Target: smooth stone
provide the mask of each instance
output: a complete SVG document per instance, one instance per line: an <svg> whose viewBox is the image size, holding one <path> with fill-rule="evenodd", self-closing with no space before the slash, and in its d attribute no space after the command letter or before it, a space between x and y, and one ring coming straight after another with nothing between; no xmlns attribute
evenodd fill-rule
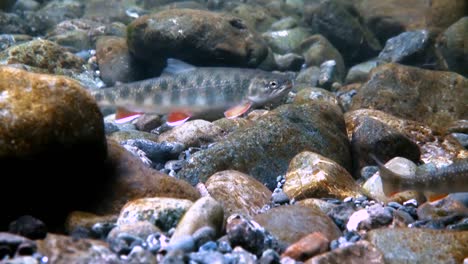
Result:
<svg viewBox="0 0 468 264"><path fill-rule="evenodd" d="M295 80L295 84L293 88L293 90L298 91L297 87L303 84L307 87L317 87L320 73L320 68L317 66L313 66L300 70Z"/></svg>
<svg viewBox="0 0 468 264"><path fill-rule="evenodd" d="M293 244L289 246L281 256L282 257L289 257L298 261L305 261L310 258L314 256L328 251L330 241L319 232L314 232L302 238Z"/></svg>
<svg viewBox="0 0 468 264"><path fill-rule="evenodd" d="M175 142L182 143L186 147L197 147L218 141L223 135L223 130L217 126L210 122L204 120L198 119L200 120L192 120L163 133L158 137L157 142Z"/></svg>
<svg viewBox="0 0 468 264"><path fill-rule="evenodd" d="M11 200L18 192L22 193L21 200L15 199L11 206L6 205L4 209L4 221L8 221L9 216L29 214L48 222L54 219L60 223L58 215L77 206L86 205L104 187L103 182L106 177L102 174L102 166L107 153L102 116L94 100L79 83L66 77L32 73L14 68L3 66L0 70L0 144L0 163L0 167L6 172L15 172L13 177L5 175L3 184L5 188L0 194L1 199ZM86 198L81 196L83 189L87 190ZM59 204L62 200L67 200L66 206ZM77 160L87 165L77 166ZM74 187L69 189L71 183Z"/></svg>
<svg viewBox="0 0 468 264"><path fill-rule="evenodd" d="M128 140L134 140L143 139L155 142L158 142L158 136L152 133L142 131L132 130L119 130L121 131L116 131L107 136L109 138L116 141L116 142L120 142Z"/></svg>
<svg viewBox="0 0 468 264"><path fill-rule="evenodd" d="M466 16L461 18L456 22L446 29L439 37L436 44L436 48L440 51L446 62L450 71L453 71L468 77L468 63L466 58L468 57L468 52L466 48L466 37L468 34L468 17Z"/></svg>
<svg viewBox="0 0 468 264"><path fill-rule="evenodd" d="M358 241L357 243L341 248L336 249L320 255L314 257L306 261L305 264L320 264L339 263L358 264L362 263L371 264L385 264L385 262L382 254L375 246L370 243L366 241Z"/></svg>
<svg viewBox="0 0 468 264"><path fill-rule="evenodd" d="M366 239L374 245L384 256L385 263L389 264L404 263L432 263L436 261L443 263L461 263L468 253L468 231L431 230L415 228L382 228L369 231Z"/></svg>
<svg viewBox="0 0 468 264"><path fill-rule="evenodd" d="M118 216L117 214L101 215L97 215L89 212L79 211L72 211L67 217L65 224L65 230L68 234L72 234L75 231L81 228L85 228L87 230L92 230L93 226L98 223L109 226L113 226L117 220Z"/></svg>
<svg viewBox="0 0 468 264"><path fill-rule="evenodd" d="M321 199L313 198L308 198L306 199L298 200L296 204L301 205L307 207L309 207L320 210L323 213L328 215L332 210L332 209L336 207L338 205L330 203Z"/></svg>
<svg viewBox="0 0 468 264"><path fill-rule="evenodd" d="M72 263L96 263L101 261L104 259L108 262L117 264L122 263L119 259L117 255L110 251L107 244L101 240L83 239L76 240L74 238L62 235L49 233L45 239L37 241L38 251L39 252L47 257L49 263L63 264Z"/></svg>
<svg viewBox="0 0 468 264"><path fill-rule="evenodd" d="M304 58L300 55L293 53L287 53L283 55L275 54L274 55L275 61L279 71L296 71L300 70L304 63Z"/></svg>
<svg viewBox="0 0 468 264"><path fill-rule="evenodd" d="M333 221L333 220L319 210L298 205L291 205L289 206L282 206L273 208L264 213L254 216L254 220L280 240L286 243L290 244L294 243L306 235L315 232L320 232L329 240L337 239L342 233Z"/></svg>
<svg viewBox="0 0 468 264"><path fill-rule="evenodd" d="M110 231L106 239L109 244L114 243L118 240L122 238L119 237L123 234L137 237L145 241L148 236L157 232L161 232L161 230L151 223L143 221L138 222L128 223L122 223L118 225Z"/></svg>
<svg viewBox="0 0 468 264"><path fill-rule="evenodd" d="M301 43L311 35L310 31L306 28L302 27L297 27L295 28L270 32L266 32L262 34L266 41L274 52L280 54L284 54L293 52L300 47Z"/></svg>
<svg viewBox="0 0 468 264"><path fill-rule="evenodd" d="M466 103L468 100L468 90L464 88L468 87L468 79L458 74L450 72L423 70L419 68L401 65L393 63L388 63L375 68L372 72L367 83L361 88L353 99L351 110L366 108L376 109L403 118L418 121L443 130L453 121L460 119L466 118Z"/></svg>
<svg viewBox="0 0 468 264"><path fill-rule="evenodd" d="M160 116L156 114L144 114L138 118L135 124L136 129L142 131L146 132L150 132L154 129L162 125L163 123Z"/></svg>
<svg viewBox="0 0 468 264"><path fill-rule="evenodd" d="M427 202L418 207L417 210L418 219L421 220L437 220L437 219L453 215L461 215L468 216L468 207L461 202L452 198L450 195L444 198L433 202Z"/></svg>
<svg viewBox="0 0 468 264"><path fill-rule="evenodd" d="M179 239L191 235L195 232L200 228L205 226L209 226L215 230L216 235L220 235L224 220L224 213L222 205L214 199L208 196L199 199L190 207L179 222L171 238L170 243L173 243Z"/></svg>
<svg viewBox="0 0 468 264"><path fill-rule="evenodd" d="M349 84L350 83L356 83L365 82L368 80L371 70L375 68L380 65L386 63L382 61L377 59L373 59L371 60L354 65L350 68L347 74L345 79L345 83Z"/></svg>
<svg viewBox="0 0 468 264"><path fill-rule="evenodd" d="M263 206L269 202L272 192L260 182L248 175L234 170L229 170L216 173L209 178L205 184L208 191L211 196L222 204L226 217L236 213L246 216L252 216L258 213L258 212Z"/></svg>
<svg viewBox="0 0 468 264"><path fill-rule="evenodd" d="M253 67L259 65L267 55L268 51L266 45L256 33L248 28L244 21L239 18L230 15L201 10L187 9L170 9L138 18L128 25L127 38L130 52L138 59L163 66L167 58L176 58L197 65L226 65L244 67Z"/></svg>
<svg viewBox="0 0 468 264"><path fill-rule="evenodd" d="M187 210L193 205L192 201L184 199L179 199L160 197L155 197L153 198L145 198L129 201L121 210L119 217L117 221L117 225L130 224L141 222L148 222L166 232L171 228L175 227Z"/></svg>
<svg viewBox="0 0 468 264"><path fill-rule="evenodd" d="M153 169L149 168L125 149L113 140L108 140L109 155L107 161L108 170L106 173L110 174L110 179L105 189L101 189L102 198L95 200L93 206L87 210L102 215L119 213L122 207L129 201L146 197L162 197L186 199L193 201L197 200L201 196L196 189L186 182L159 172Z"/></svg>
<svg viewBox="0 0 468 264"><path fill-rule="evenodd" d="M272 24L272 23L276 21L276 17L274 17L272 13L269 9L264 6L257 4L247 4L241 3L231 10L230 11L231 14L244 20L247 25L251 28L256 30L258 32L263 32L267 30Z"/></svg>
<svg viewBox="0 0 468 264"><path fill-rule="evenodd" d="M209 148L200 151L194 154L177 176L195 185L199 182L205 182L210 176L219 171L231 169L247 173L266 185L272 191L276 186L276 177L285 173L290 160L297 154L303 150L310 150L332 159L345 168L349 168L350 158L341 111L337 105L324 101L311 99L308 103L283 105L262 116L251 125L246 127L237 129Z"/></svg>
<svg viewBox="0 0 468 264"><path fill-rule="evenodd" d="M393 215L392 210L379 204L376 204L371 206L366 209L362 209L354 213L350 216L346 227L348 231L367 230L384 227L390 224L393 219Z"/></svg>
<svg viewBox="0 0 468 264"><path fill-rule="evenodd" d="M455 159L468 158L468 151L462 148L456 140L450 137L444 137L440 136L440 131L435 130L426 124L419 122L397 117L379 110L369 109L360 109L344 113L349 139L352 140L352 132L367 118L371 118L387 125L391 127L407 137L419 146L421 154L420 159L425 163L432 163L438 167L446 165Z"/></svg>
<svg viewBox="0 0 468 264"><path fill-rule="evenodd" d="M307 87L306 87L297 92L297 93L294 99L294 102L299 104L317 101L327 102L331 105L339 106L338 105L338 101L335 95L331 92L321 88ZM342 110L338 107L336 108L337 112Z"/></svg>
<svg viewBox="0 0 468 264"><path fill-rule="evenodd" d="M311 26L313 31L322 35L331 42L342 55L346 66L350 66L372 57L376 55L381 48L379 41L369 29L365 23L360 19L359 14L352 4L346 2L334 0L322 1L317 7L312 4L310 8L305 7L304 14L304 19L307 24Z"/></svg>
<svg viewBox="0 0 468 264"><path fill-rule="evenodd" d="M286 176L286 181L283 187L284 192L292 199L299 200L309 198L326 198L330 197L339 199L343 199L347 197L357 197L361 195L360 189L350 174L342 167L335 162L318 154L311 152L301 152L291 160Z"/></svg>
<svg viewBox="0 0 468 264"><path fill-rule="evenodd" d="M42 69L51 74L62 74L68 70L70 71L81 72L84 61L80 58L69 52L64 48L54 42L41 39L37 39L28 42L13 46L0 53L0 60L2 60L4 64L16 64L20 63L26 65Z"/></svg>
<svg viewBox="0 0 468 264"><path fill-rule="evenodd" d="M118 21L127 24L129 23L135 18L128 15L131 8L137 7L137 2L139 1L133 0L92 0L87 2L83 11L83 17L89 19L93 20L110 21Z"/></svg>

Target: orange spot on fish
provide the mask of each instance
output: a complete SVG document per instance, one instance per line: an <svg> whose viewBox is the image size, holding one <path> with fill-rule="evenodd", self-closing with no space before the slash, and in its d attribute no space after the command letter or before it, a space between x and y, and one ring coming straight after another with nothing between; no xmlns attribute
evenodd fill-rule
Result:
<svg viewBox="0 0 468 264"><path fill-rule="evenodd" d="M224 114L226 118L231 119L239 116L243 114L249 110L252 105L252 103L250 102L246 102L240 105L237 105L225 111Z"/></svg>
<svg viewBox="0 0 468 264"><path fill-rule="evenodd" d="M115 116L115 122L118 123L125 123L133 120L137 118L143 114L142 112L138 112L130 111L124 108L118 107Z"/></svg>
<svg viewBox="0 0 468 264"><path fill-rule="evenodd" d="M191 114L184 112L179 111L179 112L170 112L167 118L167 124L170 126L177 126L182 124L188 120L191 116Z"/></svg>

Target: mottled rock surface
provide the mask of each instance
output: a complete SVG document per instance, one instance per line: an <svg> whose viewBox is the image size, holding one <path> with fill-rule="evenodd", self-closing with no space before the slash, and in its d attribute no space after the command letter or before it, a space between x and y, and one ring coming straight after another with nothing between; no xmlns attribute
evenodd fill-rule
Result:
<svg viewBox="0 0 468 264"><path fill-rule="evenodd" d="M449 70L457 72L468 78L468 60L466 59L468 56L468 51L466 48L466 38L468 34L468 17L465 16L447 28L439 38L437 42L437 47L441 52L447 64Z"/></svg>
<svg viewBox="0 0 468 264"><path fill-rule="evenodd" d="M396 228L394 229L378 229L370 231L367 238L374 246L382 252L385 262L389 264L406 262L415 263L432 263L436 262L445 263L461 263L468 253L468 231L459 231L457 232L445 230L411 229L413 228Z"/></svg>
<svg viewBox="0 0 468 264"><path fill-rule="evenodd" d="M323 234L325 238L329 239L330 241L339 237L341 233L339 229L331 219L319 210L298 205L293 205L289 206L282 206L273 208L265 213L256 215L254 218L258 223L282 241L286 243L291 244L297 241L306 235L315 232L319 232Z"/></svg>
<svg viewBox="0 0 468 264"><path fill-rule="evenodd" d="M360 189L350 174L342 167L333 161L318 154L311 152L301 152L291 160L286 176L286 181L283 188L284 192L291 198L298 200L309 198L327 198L331 197L341 199L348 197L356 197L360 195Z"/></svg>
<svg viewBox="0 0 468 264"><path fill-rule="evenodd" d="M210 144L222 138L223 132L221 128L217 126L210 122L204 120L198 119L200 120L192 120L185 123L161 134L158 138L158 142L175 142L182 143L186 147L199 147L203 145Z"/></svg>
<svg viewBox="0 0 468 264"><path fill-rule="evenodd" d="M368 82L362 87L353 99L351 110L356 110L362 108L368 108L377 109L396 116L425 123L433 127L444 128L451 122L458 119L462 119L468 117L468 108L465 106L468 101L468 79L456 73L426 70L390 63L378 67L373 70Z"/></svg>
<svg viewBox="0 0 468 264"><path fill-rule="evenodd" d="M382 264L386 263L381 252L374 246L370 243L366 241L358 241L358 242L349 246L342 248L336 249L331 251L312 258L306 261L305 264L325 264L332 263L355 264L359 264L363 263L370 264Z"/></svg>
<svg viewBox="0 0 468 264"><path fill-rule="evenodd" d="M215 173L206 181L206 188L211 196L223 205L226 217L235 213L241 214L245 216L252 216L258 213L261 208L270 201L271 191L258 181L249 175L233 170L228 170Z"/></svg>
<svg viewBox="0 0 468 264"><path fill-rule="evenodd" d="M207 149L198 152L193 155L186 166L178 173L178 177L185 179L194 184L200 181L205 182L207 178L216 172L228 169L234 169L249 174L273 190L276 184L276 177L286 172L289 162L297 153L307 150L316 152L335 161L346 169L350 167L348 144L344 134L341 111L335 105L317 100L310 103L284 105L260 117L253 125L238 129L227 136L221 141Z"/></svg>

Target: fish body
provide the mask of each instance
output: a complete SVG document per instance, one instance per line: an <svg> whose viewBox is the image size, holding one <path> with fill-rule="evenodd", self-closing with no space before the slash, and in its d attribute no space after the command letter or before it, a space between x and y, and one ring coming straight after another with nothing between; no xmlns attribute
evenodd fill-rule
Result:
<svg viewBox="0 0 468 264"><path fill-rule="evenodd" d="M390 196L395 193L407 190L414 190L424 192L430 192L442 194L446 194L456 192L468 192L468 159L460 160L456 161L451 164L439 168L431 164L425 164L417 167L413 174L407 175L403 175L395 172L389 169L375 157L373 157L379 168L380 176L382 180L383 190L386 196Z"/></svg>
<svg viewBox="0 0 468 264"><path fill-rule="evenodd" d="M285 74L268 72L256 69L213 67L195 67L172 59L168 64L169 73L162 76L141 81L129 83L93 91L92 93L98 104L102 107L122 107L133 112L139 112L159 114L167 114L173 112L184 112L191 116L206 113L221 114L228 109L244 105L245 107L241 109L261 106L286 94L292 87L291 76Z"/></svg>

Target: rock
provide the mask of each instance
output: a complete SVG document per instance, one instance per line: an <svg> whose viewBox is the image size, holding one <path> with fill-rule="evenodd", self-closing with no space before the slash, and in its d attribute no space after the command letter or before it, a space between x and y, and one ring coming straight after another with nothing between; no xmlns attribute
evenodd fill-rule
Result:
<svg viewBox="0 0 468 264"><path fill-rule="evenodd" d="M291 198L297 200L308 198L326 198L330 197L334 198L343 199L350 196L357 197L361 195L359 186L355 182L350 174L342 167L335 162L316 153L304 151L300 153L293 158L290 163L286 175L286 181L283 188L284 192Z"/></svg>
<svg viewBox="0 0 468 264"><path fill-rule="evenodd" d="M358 264L362 263L375 264L382 264L386 263L381 252L374 246L370 243L366 241L359 241L356 243L343 248L339 248L334 250L314 257L306 261L305 264L320 264L335 263Z"/></svg>
<svg viewBox="0 0 468 264"><path fill-rule="evenodd" d="M399 65L399 64L390 63L378 67L373 70L368 82L362 87L353 99L351 110L355 110L363 108L370 108L380 110L400 117L425 123L431 126L436 127L444 128L451 122L455 120L462 119L467 116L467 110L465 102L468 101L468 90L464 89L468 84L468 80L462 76L455 73L447 72L425 70L413 67Z"/></svg>
<svg viewBox="0 0 468 264"><path fill-rule="evenodd" d="M296 78L294 88L293 86L293 91L299 91L298 86L300 87L302 85L305 87L317 87L320 73L320 68L315 66L312 66L301 70L298 74Z"/></svg>
<svg viewBox="0 0 468 264"><path fill-rule="evenodd" d="M166 232L171 228L175 227L185 213L193 203L190 200L159 197L145 198L130 201L122 208L116 225L131 224L141 222L148 222Z"/></svg>
<svg viewBox="0 0 468 264"><path fill-rule="evenodd" d="M373 59L368 61L357 64L351 67L348 72L346 76L345 83L356 83L365 82L368 80L370 71L385 62L382 61L377 59Z"/></svg>
<svg viewBox="0 0 468 264"><path fill-rule="evenodd" d="M260 64L267 55L267 47L256 33L248 29L244 22L240 19L229 15L200 10L178 9L173 9L146 16L143 16L135 20L128 26L127 37L130 52L138 59L148 62L156 61L162 66L168 58L177 58L196 65L225 65L247 67L254 67Z"/></svg>
<svg viewBox="0 0 468 264"><path fill-rule="evenodd" d="M0 193L0 199L10 199L17 196L18 192L22 193L21 201L16 199L10 205L5 204L3 221L12 221L7 216L30 214L43 220L49 224L50 217L60 221L56 216L78 205L83 205L90 201L102 187L105 176L101 175L102 164L106 156L106 146L102 116L93 98L76 82L65 77L31 73L10 67L0 67L0 122L0 141L9 144L0 144L0 167L6 172L14 171L14 177L3 177L5 190ZM87 165L83 166L77 165L77 160ZM64 200L68 201L65 206L60 202ZM83 189L87 190L86 196L82 194Z"/></svg>
<svg viewBox="0 0 468 264"><path fill-rule="evenodd" d="M280 54L284 54L292 52L299 48L302 42L311 35L310 31L306 28L302 27L297 27L295 28L270 32L266 32L262 34L266 41L274 52Z"/></svg>
<svg viewBox="0 0 468 264"><path fill-rule="evenodd" d="M130 55L125 38L108 36L98 38L96 45L96 56L99 67L101 78L107 86L113 86L118 82L125 83L139 80L142 77L140 73L141 71L135 61Z"/></svg>
<svg viewBox="0 0 468 264"><path fill-rule="evenodd" d="M351 203L344 203L336 205L327 212L327 214L341 230L347 229L346 228L346 226L349 221L350 217L355 213L355 206Z"/></svg>
<svg viewBox="0 0 468 264"><path fill-rule="evenodd" d="M434 230L411 228L383 228L369 231L366 239L374 245L383 254L385 263L389 264L406 262L417 263L430 263L436 261L447 263L461 263L463 259L467 256L467 251L468 231L462 231Z"/></svg>
<svg viewBox="0 0 468 264"><path fill-rule="evenodd" d="M367 22L375 34L379 35L383 39L396 35L404 31L408 31L417 29L434 27L444 29L466 14L467 2L462 0L437 0L430 3L425 1L417 0L410 1L400 0L379 1L365 0L354 1L356 7Z"/></svg>
<svg viewBox="0 0 468 264"><path fill-rule="evenodd" d="M83 2L75 0L60 1L58 0L52 0L44 4L40 9L35 12L27 13L25 19L30 27L32 32L36 34L43 34L45 33L61 22L69 19L80 18L83 14L85 4Z"/></svg>
<svg viewBox="0 0 468 264"><path fill-rule="evenodd" d="M230 11L233 15L240 18L244 20L247 25L251 28L256 30L258 32L263 32L267 30L272 24L272 23L276 21L276 17L271 13L269 9L261 5L255 4L245 4L241 3L231 10Z"/></svg>
<svg viewBox="0 0 468 264"><path fill-rule="evenodd" d="M403 191L388 197L384 194L383 190L382 181L379 174L377 173L371 177L367 180L365 182L362 187L371 198L379 202L384 202L384 203L392 201L401 203L411 199L415 199L420 202L424 202L426 199L423 193L415 191ZM402 167L396 166L392 168L406 174L408 173L409 169L402 164L401 163Z"/></svg>
<svg viewBox="0 0 468 264"><path fill-rule="evenodd" d="M254 220L250 220L243 216L238 214L235 214L230 216L227 220L226 227L226 232L227 238L230 244L234 247L241 247L252 252L258 256L259 256L267 249L272 249L279 252L281 246L279 241L271 233L266 230L256 222Z"/></svg>
<svg viewBox="0 0 468 264"><path fill-rule="evenodd" d="M337 226L333 223L332 219L327 216L320 211L316 209L306 207L297 205L293 205L289 206L282 206L273 208L264 213L254 216L254 220L280 240L288 244L291 244L297 241L306 235L315 232L320 232L330 241L339 237L341 233Z"/></svg>
<svg viewBox="0 0 468 264"><path fill-rule="evenodd" d="M142 131L132 130L122 130L111 133L108 137L118 142L126 141L131 140L146 140L151 141L156 143L158 139L158 136L152 133Z"/></svg>
<svg viewBox="0 0 468 264"><path fill-rule="evenodd" d="M468 77L468 63L466 59L468 56L468 51L465 49L466 45L464 41L465 38L468 34L468 17L465 16L453 24L444 31L439 37L436 44L437 49L440 51L447 64L450 71L453 71Z"/></svg>
<svg viewBox="0 0 468 264"><path fill-rule="evenodd" d="M33 0L19 0L15 2L14 8L15 12L20 12L35 11L39 9L40 7L40 3L37 2L39 1Z"/></svg>
<svg viewBox="0 0 468 264"><path fill-rule="evenodd" d="M210 122L204 120L198 119L200 120L192 120L185 123L161 134L158 138L158 142L175 142L182 143L186 147L197 147L218 141L222 137L223 133L222 129L215 125Z"/></svg>
<svg viewBox="0 0 468 264"><path fill-rule="evenodd" d="M407 158L415 162L419 162L420 154L419 146L405 135L396 129L380 121L370 117L362 117L360 120L359 126L354 127L352 133L351 146L351 150L353 158L353 167L355 170L354 174L359 176L359 171L366 165L374 163L373 159L368 154L373 154L380 160L389 160L390 158L398 156Z"/></svg>
<svg viewBox="0 0 468 264"><path fill-rule="evenodd" d="M142 247L144 242L150 235L161 232L160 230L152 224L148 222L137 222L135 223L118 225L110 231L106 239L109 244L109 248L114 252L120 254L128 255L131 250L137 245Z"/></svg>
<svg viewBox="0 0 468 264"><path fill-rule="evenodd" d="M282 18L275 22L271 24L271 31L277 31L289 29L293 28L298 26L298 22L297 19L291 16L283 18Z"/></svg>
<svg viewBox="0 0 468 264"><path fill-rule="evenodd" d="M0 32L2 32L2 34L26 34L30 32L30 30L28 26L22 18L16 14L12 13L8 13L0 11Z"/></svg>
<svg viewBox="0 0 468 264"><path fill-rule="evenodd" d="M17 234L34 240L37 239L42 239L46 236L47 232L47 228L45 224L40 220L29 215L25 215L20 217L14 221L10 223L8 231L11 233Z"/></svg>
<svg viewBox="0 0 468 264"><path fill-rule="evenodd" d="M118 214L101 215L97 215L92 213L81 211L72 211L67 217L65 224L65 230L68 234L72 234L80 230L89 231L90 237L97 238L105 238L110 230L115 227L115 223L118 217Z"/></svg>
<svg viewBox="0 0 468 264"><path fill-rule="evenodd" d="M252 216L258 213L258 212L264 205L268 203L272 194L270 190L261 183L252 177L246 174L232 170L231 170L214 173L206 182L206 188L211 196L222 204L226 217L233 214L240 214L246 216Z"/></svg>
<svg viewBox="0 0 468 264"><path fill-rule="evenodd" d="M156 114L144 114L138 118L135 124L136 129L142 131L146 132L150 132L154 129L162 125L163 123L160 116Z"/></svg>
<svg viewBox="0 0 468 264"><path fill-rule="evenodd" d="M17 235L4 232L0 232L0 246L2 249L2 253L1 251L0 256L3 260L6 257L12 257L16 255L22 255L20 251L22 247L26 246L34 248L34 252L36 246L34 241L28 239L24 237ZM31 252L31 256L33 252Z"/></svg>
<svg viewBox="0 0 468 264"><path fill-rule="evenodd" d="M295 204L301 205L307 207L309 207L320 210L323 213L328 215L328 213L334 209L337 205L325 201L321 199L313 198L308 198L306 199L300 200Z"/></svg>
<svg viewBox="0 0 468 264"><path fill-rule="evenodd" d="M85 7L83 11L83 17L89 19L93 20L110 21L118 21L127 24L129 23L135 18L128 15L132 9L137 7L137 1L133 0L93 0L86 3Z"/></svg>
<svg viewBox="0 0 468 264"><path fill-rule="evenodd" d="M300 239L300 240L289 246L281 256L282 257L289 257L298 261L305 261L310 258L314 256L328 251L329 245L329 240L325 237L319 232L314 232Z"/></svg>
<svg viewBox="0 0 468 264"><path fill-rule="evenodd" d="M369 230L381 227L388 225L392 222L393 218L393 214L392 210L388 207L384 207L380 204L376 204L371 206L366 209L362 209L353 213L350 217L346 227L348 231Z"/></svg>
<svg viewBox="0 0 468 264"><path fill-rule="evenodd" d="M128 139L120 142L121 145L134 147L138 150L140 150L145 154L143 155L153 162L154 167L160 167L168 161L172 159L176 159L181 153L185 148L182 144L174 142L165 142L157 143L153 141L144 139Z"/></svg>
<svg viewBox="0 0 468 264"><path fill-rule="evenodd" d="M427 202L418 207L417 211L418 219L421 220L438 220L436 219L454 215L463 215L468 216L468 208L460 201L454 199L448 196L443 199L438 200L433 202Z"/></svg>
<svg viewBox="0 0 468 264"><path fill-rule="evenodd" d="M345 67L343 59L339 52L326 38L319 34L316 34L304 40L301 44L302 55L304 56L306 65L309 67L312 66L319 66L326 61L330 60L334 60L336 63L337 71L337 75L343 78L345 74Z"/></svg>
<svg viewBox="0 0 468 264"><path fill-rule="evenodd" d="M402 33L397 36L388 39L383 49L377 58L387 62L401 63L402 64L416 66L422 68L442 70L447 69L442 64L436 53L434 46L435 38L435 34L427 30L419 30L415 31L411 31Z"/></svg>
<svg viewBox="0 0 468 264"><path fill-rule="evenodd" d="M230 169L237 170L249 174L264 184L272 191L276 185L276 177L286 172L289 161L298 153L304 150L314 151L324 156L332 159L345 168L349 168L348 143L343 134L344 130L341 111L337 106L324 101L310 99L310 103L285 105L281 106L261 117L253 124L244 128L240 128L226 136L224 140L220 141L209 148L195 153L189 160L186 166L178 173L178 177L185 179L194 185L200 181L205 182L208 177L219 171Z"/></svg>
<svg viewBox="0 0 468 264"><path fill-rule="evenodd" d="M191 235L201 227L208 226L214 229L216 235L220 235L221 230L223 225L224 218L224 214L222 205L218 202L212 198L208 196L209 197L203 197L199 199L192 205L179 222L177 226L171 239L171 243L172 243L184 237L184 236Z"/></svg>
<svg viewBox="0 0 468 264"><path fill-rule="evenodd" d="M253 122L249 120L242 118L229 119L227 118L222 118L212 122L215 125L221 128L224 132L227 135L235 131L240 128L246 127L252 125Z"/></svg>
<svg viewBox="0 0 468 264"><path fill-rule="evenodd" d="M63 264L70 263L100 263L104 260L109 263L122 263L119 259L117 255L112 252L108 249L107 244L99 240L83 239L77 240L66 236L55 234L51 234L49 233L45 239L37 241L38 252L48 257L48 261L51 263Z"/></svg>
<svg viewBox="0 0 468 264"><path fill-rule="evenodd" d="M69 70L77 72L81 72L84 61L75 55L69 52L64 48L53 42L47 40L37 39L21 44L12 47L0 53L0 59L4 61L5 64L15 64L19 63L38 68L43 69L49 73L62 74L66 71Z"/></svg>
<svg viewBox="0 0 468 264"><path fill-rule="evenodd" d="M304 63L304 58L301 56L297 54L293 53L287 53L283 55L274 54L274 58L279 71L295 71L300 70Z"/></svg>
<svg viewBox="0 0 468 264"><path fill-rule="evenodd" d="M407 137L419 146L421 154L420 159L425 163L433 163L437 166L442 166L456 159L468 158L468 152L462 148L458 142L449 137L440 137L439 132L435 131L427 125L418 122L399 118L378 110L366 109L359 109L361 110L350 111L345 114L345 120L349 138L352 139L352 133L362 120L368 117L383 123L391 127Z"/></svg>
<svg viewBox="0 0 468 264"><path fill-rule="evenodd" d="M304 21L311 26L313 31L322 35L330 41L342 55L346 65L350 66L376 55L381 48L380 44L373 34L361 20L359 13L352 5L335 0L329 0L321 2L317 7L307 8L304 12Z"/></svg>

